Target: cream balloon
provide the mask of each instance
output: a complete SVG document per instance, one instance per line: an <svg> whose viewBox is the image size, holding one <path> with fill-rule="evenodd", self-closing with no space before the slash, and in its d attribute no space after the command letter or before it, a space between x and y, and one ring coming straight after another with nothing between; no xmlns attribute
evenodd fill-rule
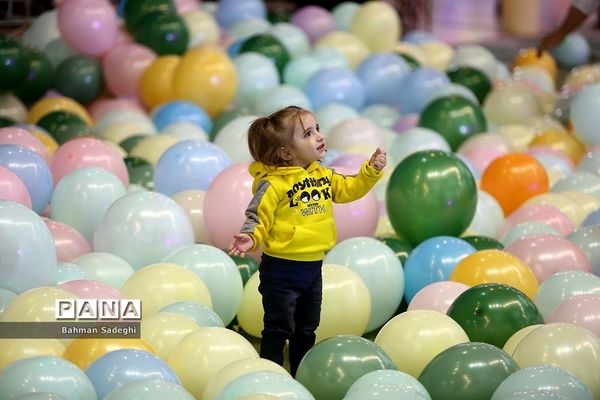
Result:
<svg viewBox="0 0 600 400"><path fill-rule="evenodd" d="M446 43L439 41L435 42L430 42L424 43L420 46L423 50L425 54L425 61L423 65L426 66L431 67L440 71L445 72L448 68L454 54L454 49Z"/></svg>
<svg viewBox="0 0 600 400"><path fill-rule="evenodd" d="M392 50L398 41L401 34L401 22L397 12L391 5L383 1L369 1L362 5L356 12L352 20L350 31L358 37L362 39L367 46L372 52Z"/></svg>
<svg viewBox="0 0 600 400"><path fill-rule="evenodd" d="M237 315L238 322L243 330L250 335L260 339L263 328L263 322L264 312L262 304L262 297L259 292L258 288L260 281L258 273L254 273L248 280L244 286L241 303Z"/></svg>
<svg viewBox="0 0 600 400"><path fill-rule="evenodd" d="M513 334L507 341L503 346L503 350L511 356L513 355L516 349L521 342L525 337L536 329L542 326L542 324L534 324L521 329Z"/></svg>
<svg viewBox="0 0 600 400"><path fill-rule="evenodd" d="M40 356L52 356L61 357L66 347L57 339L0 339L0 370L4 369L5 367L14 362L22 359Z"/></svg>
<svg viewBox="0 0 600 400"><path fill-rule="evenodd" d="M147 126L136 122L122 122L118 123L112 124L103 129L100 135L102 138L112 143L118 144L131 137L137 135L150 136L155 135L155 131L150 131Z"/></svg>
<svg viewBox="0 0 600 400"><path fill-rule="evenodd" d="M20 294L9 303L0 317L0 321L5 322L55 322L55 301L59 299L76 299L77 297L70 293L64 290L52 287L38 287L40 288L31 289Z"/></svg>
<svg viewBox="0 0 600 400"><path fill-rule="evenodd" d="M577 203L573 200L561 193L548 192L534 197L527 201L524 205L536 204L553 206L567 216L574 226L579 226L585 218L584 214L580 210Z"/></svg>
<svg viewBox="0 0 600 400"><path fill-rule="evenodd" d="M354 69L366 58L367 58L370 52L369 49L362 39L355 35L348 32L335 31L327 34L320 38L315 45L315 48L333 48L340 52L346 59L350 67Z"/></svg>
<svg viewBox="0 0 600 400"><path fill-rule="evenodd" d="M523 151L527 149L529 145L536 135L536 130L533 128L524 124L508 124L498 127L497 132L506 139L514 151Z"/></svg>
<svg viewBox="0 0 600 400"><path fill-rule="evenodd" d="M173 349L182 339L190 333L201 327L190 319L182 315L168 312L161 312L152 316L143 319L141 323L141 338L143 339L154 348L157 354L161 359L166 360Z"/></svg>
<svg viewBox="0 0 600 400"><path fill-rule="evenodd" d="M259 117L256 115L239 116L229 122L219 130L214 140L214 143L224 150L231 159L233 163L248 162L252 160L248 147L248 130L253 121Z"/></svg>
<svg viewBox="0 0 600 400"><path fill-rule="evenodd" d="M204 200L206 192L197 190L181 191L171 196L171 197L184 211L188 217L192 226L196 243L210 243L210 239L204 222Z"/></svg>
<svg viewBox="0 0 600 400"><path fill-rule="evenodd" d="M395 53L401 54L405 54L413 58L417 62L421 65L424 65L427 61L427 55L424 49L416 45L410 43L404 42L400 42L393 49Z"/></svg>
<svg viewBox="0 0 600 400"><path fill-rule="evenodd" d="M489 122L499 125L512 124L526 124L532 118L538 116L542 116L544 113L542 105L537 97L523 85L517 82L507 82L494 88L488 95L485 100L483 106L483 110L486 117Z"/></svg>
<svg viewBox="0 0 600 400"><path fill-rule="evenodd" d="M155 166L163 153L171 146L178 142L178 138L172 135L164 134L156 135L147 136L138 143L135 146L130 153L130 156L141 158L149 162L154 166Z"/></svg>
<svg viewBox="0 0 600 400"><path fill-rule="evenodd" d="M219 27L213 16L209 13L201 10L194 10L183 14L181 16L188 30L189 35L188 50L206 44L218 44L220 33Z"/></svg>

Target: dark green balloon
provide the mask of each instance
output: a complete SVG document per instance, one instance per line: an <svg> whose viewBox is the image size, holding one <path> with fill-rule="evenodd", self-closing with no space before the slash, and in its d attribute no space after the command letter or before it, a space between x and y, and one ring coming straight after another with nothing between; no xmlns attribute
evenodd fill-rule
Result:
<svg viewBox="0 0 600 400"><path fill-rule="evenodd" d="M492 238L485 236L477 236L467 236L461 238L473 246L477 251L484 250L493 249L502 250L504 249L504 245L496 240Z"/></svg>
<svg viewBox="0 0 600 400"><path fill-rule="evenodd" d="M396 166L390 178L386 193L386 206L389 219L396 232L414 246L429 238L442 235L459 237L468 227L475 213L477 202L477 188L473 176L463 161L451 154L436 150L415 152Z"/></svg>
<svg viewBox="0 0 600 400"><path fill-rule="evenodd" d="M295 378L307 388L316 399L339 400L343 399L350 386L359 378L369 372L385 369L396 369L392 360L380 347L373 342L362 337L347 335L340 335L323 340L310 349L301 361Z"/></svg>
<svg viewBox="0 0 600 400"><path fill-rule="evenodd" d="M487 130L487 126L486 119L480 106L460 96L452 95L439 98L428 104L421 114L418 125L427 128L434 130L444 137L454 152L469 137Z"/></svg>
<svg viewBox="0 0 600 400"><path fill-rule="evenodd" d="M56 141L60 145L72 139L92 135L88 126L79 116L72 113L64 111L54 111L44 115L36 124L47 131Z"/></svg>
<svg viewBox="0 0 600 400"><path fill-rule="evenodd" d="M531 325L544 323L542 316L536 306L530 298L518 289L504 284L491 283L474 286L458 296L446 313L459 324L472 341L488 343L502 348L508 339L519 330Z"/></svg>
<svg viewBox="0 0 600 400"><path fill-rule="evenodd" d="M504 351L492 345L484 343L470 342L453 346L438 354L425 368L418 379L424 386L433 400L489 400L496 389L507 377L519 369L515 361Z"/></svg>
<svg viewBox="0 0 600 400"><path fill-rule="evenodd" d="M252 115L252 111L244 107L239 108L235 108L231 110L223 112L217 115L213 122L209 137L210 141L214 141L219 131L228 123L236 118L241 116Z"/></svg>
<svg viewBox="0 0 600 400"><path fill-rule="evenodd" d="M120 146L129 154L137 144L147 137L147 135L133 135L135 136L131 136L124 140L119 143L119 147Z"/></svg>
<svg viewBox="0 0 600 400"><path fill-rule="evenodd" d="M22 45L14 38L5 34L0 34L0 92L9 91L16 89L21 86L27 77L28 69L28 59L26 51Z"/></svg>
<svg viewBox="0 0 600 400"><path fill-rule="evenodd" d="M153 173L153 166L147 161L141 158L135 157L126 157L124 160L128 171L130 183L139 185L149 190L154 190Z"/></svg>
<svg viewBox="0 0 600 400"><path fill-rule="evenodd" d="M283 44L278 39L271 35L267 34L259 34L250 37L244 42L240 49L239 53L250 52L257 52L273 60L279 72L280 76L282 76L285 67L290 59L289 54Z"/></svg>
<svg viewBox="0 0 600 400"><path fill-rule="evenodd" d="M415 69L420 67L421 65L416 59L408 54L404 53L396 53L407 62L412 69Z"/></svg>
<svg viewBox="0 0 600 400"><path fill-rule="evenodd" d="M413 248L407 241L400 239L392 237L384 238L380 240L393 250L403 266L404 266L406 260L408 256L413 249Z"/></svg>
<svg viewBox="0 0 600 400"><path fill-rule="evenodd" d="M11 126L16 124L16 122L9 118L4 117L0 117L0 128Z"/></svg>
<svg viewBox="0 0 600 400"><path fill-rule="evenodd" d="M243 285L245 285L249 279L254 273L258 271L259 266L252 258L248 257L232 256L232 258L236 264L240 273L241 277L242 277Z"/></svg>
<svg viewBox="0 0 600 400"><path fill-rule="evenodd" d="M290 18L290 14L288 11L281 9L277 9L268 12L268 19L272 24L288 22Z"/></svg>
<svg viewBox="0 0 600 400"><path fill-rule="evenodd" d="M45 54L33 49L27 49L27 71L26 78L19 87L14 90L14 94L25 103L32 103L41 98L52 86L54 77L52 64Z"/></svg>
<svg viewBox="0 0 600 400"><path fill-rule="evenodd" d="M481 105L493 87L487 75L480 70L469 66L461 66L447 72L447 74L450 80L455 83L460 84L470 89L475 94Z"/></svg>
<svg viewBox="0 0 600 400"><path fill-rule="evenodd" d="M149 13L141 18L133 31L133 34L137 42L145 45L152 49L159 55L182 55L187 49L189 38L188 30L182 18L178 14L164 13Z"/></svg>
<svg viewBox="0 0 600 400"><path fill-rule="evenodd" d="M138 21L147 14L154 13L159 13L176 14L177 12L174 4L172 0L127 0L124 9L124 15L127 28L130 32L134 32L137 25L140 21Z"/></svg>
<svg viewBox="0 0 600 400"><path fill-rule="evenodd" d="M90 57L79 55L69 57L61 62L56 71L55 88L64 95L73 99L81 103L89 103L98 97L101 93L104 87L104 82L101 65L96 59Z"/></svg>

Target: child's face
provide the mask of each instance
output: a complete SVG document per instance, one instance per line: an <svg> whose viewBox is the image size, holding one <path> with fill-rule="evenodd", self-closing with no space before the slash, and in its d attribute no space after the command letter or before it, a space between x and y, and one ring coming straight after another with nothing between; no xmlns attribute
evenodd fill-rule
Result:
<svg viewBox="0 0 600 400"><path fill-rule="evenodd" d="M314 117L311 113L303 113L301 117L303 124L297 124L294 134L290 151L293 155L293 164L305 168L313 162L319 160L325 156L327 150L325 137L321 133Z"/></svg>

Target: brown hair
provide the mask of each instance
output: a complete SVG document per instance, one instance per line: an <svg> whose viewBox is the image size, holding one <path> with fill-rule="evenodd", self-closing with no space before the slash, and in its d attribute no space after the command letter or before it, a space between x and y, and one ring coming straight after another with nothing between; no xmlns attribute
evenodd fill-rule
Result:
<svg viewBox="0 0 600 400"><path fill-rule="evenodd" d="M248 132L248 146L253 159L266 165L275 166L286 166L291 164L291 160L285 158L285 154L284 149L291 145L297 124L301 125L304 130L302 115L310 112L302 108L295 106L288 106L268 116L259 118L253 121Z"/></svg>

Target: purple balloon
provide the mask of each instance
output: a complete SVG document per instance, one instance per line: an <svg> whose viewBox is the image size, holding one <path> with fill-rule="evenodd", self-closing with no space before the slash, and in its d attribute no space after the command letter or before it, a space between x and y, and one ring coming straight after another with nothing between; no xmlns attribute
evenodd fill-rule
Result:
<svg viewBox="0 0 600 400"><path fill-rule="evenodd" d="M292 15L291 23L302 29L307 35L312 43L316 42L321 37L330 32L334 31L336 27L335 21L331 13L325 9L319 6L310 5L301 8Z"/></svg>

